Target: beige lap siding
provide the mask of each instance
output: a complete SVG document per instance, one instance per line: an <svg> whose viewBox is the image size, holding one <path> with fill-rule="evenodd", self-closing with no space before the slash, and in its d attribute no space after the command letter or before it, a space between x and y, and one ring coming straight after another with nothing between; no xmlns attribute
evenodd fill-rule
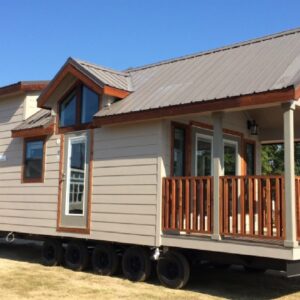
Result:
<svg viewBox="0 0 300 300"><path fill-rule="evenodd" d="M161 124L158 122L149 122L145 123L100 128L95 130L94 143L93 193L92 201L91 232L92 238L120 242L149 245L155 245L156 228L157 198L158 169L160 145L159 134Z"/></svg>
<svg viewBox="0 0 300 300"><path fill-rule="evenodd" d="M45 183L35 183L21 184L21 169L23 157L23 140L20 138L11 139L11 130L17 126L23 119L23 99L15 97L0 101L0 154L6 156L6 161L0 161L0 231L11 231L35 234L56 235L56 221L57 201L59 160L57 156L59 147L56 141L57 137L53 136L46 143Z"/></svg>

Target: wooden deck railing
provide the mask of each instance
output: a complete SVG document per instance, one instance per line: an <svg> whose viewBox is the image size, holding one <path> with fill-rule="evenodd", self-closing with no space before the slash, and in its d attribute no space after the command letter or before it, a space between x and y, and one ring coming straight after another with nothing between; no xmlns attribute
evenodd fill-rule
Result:
<svg viewBox="0 0 300 300"><path fill-rule="evenodd" d="M189 233L211 233L212 227L212 177L172 177L163 179L163 218L162 222L163 227L163 231L175 231Z"/></svg>
<svg viewBox="0 0 300 300"><path fill-rule="evenodd" d="M283 176L222 176L220 179L220 191L221 235L244 236L262 238L283 239L285 235L284 227L284 183Z"/></svg>

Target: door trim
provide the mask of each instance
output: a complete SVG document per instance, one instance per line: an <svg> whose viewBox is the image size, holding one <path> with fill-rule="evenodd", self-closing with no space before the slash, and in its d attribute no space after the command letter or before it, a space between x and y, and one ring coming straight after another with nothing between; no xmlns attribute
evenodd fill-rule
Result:
<svg viewBox="0 0 300 300"><path fill-rule="evenodd" d="M88 200L87 207L87 224L86 228L82 228L66 227L61 226L61 215L63 195L63 182L64 162L65 150L64 148L65 138L64 134L61 134L60 139L60 151L59 174L59 182L58 197L57 216L56 231L59 232L77 233L82 234L90 234L91 224L91 211L92 189L93 184L92 181L93 160L94 148L94 129L90 129L90 148L89 146L90 151L89 156L88 181L87 202Z"/></svg>

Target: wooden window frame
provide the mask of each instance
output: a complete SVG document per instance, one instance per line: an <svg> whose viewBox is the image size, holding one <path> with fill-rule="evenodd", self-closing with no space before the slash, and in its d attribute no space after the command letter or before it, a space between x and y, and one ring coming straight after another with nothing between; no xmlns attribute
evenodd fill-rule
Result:
<svg viewBox="0 0 300 300"><path fill-rule="evenodd" d="M60 99L57 103L57 133L59 134L74 131L84 130L94 128L93 122L86 123L82 123L81 121L82 105L82 90L84 86L91 90L92 91L97 95L98 95L98 109L102 108L101 107L102 99L103 94L101 94L97 91L96 91L89 86L85 85L84 83L80 81L76 81L67 91ZM61 126L60 123L61 107L62 103L73 93L74 93L76 97L76 110L75 115L76 113L75 123L74 125L66 126Z"/></svg>
<svg viewBox="0 0 300 300"><path fill-rule="evenodd" d="M44 183L45 163L46 140L46 136L39 136L37 137L32 137L24 138L23 141L23 157L21 173L21 183ZM32 142L33 141L42 141L43 143L42 165L41 177L39 178L26 178L24 175L25 170L26 166L25 166L27 147L26 147L28 142Z"/></svg>
<svg viewBox="0 0 300 300"><path fill-rule="evenodd" d="M190 162L190 157L191 147L190 143L191 139L191 132L190 128L192 128L187 124L185 124L177 122L171 122L171 155L170 164L171 162L170 169L170 176L174 177L174 146L175 128L179 128L184 130L185 145L184 143L184 176L190 176L191 169Z"/></svg>

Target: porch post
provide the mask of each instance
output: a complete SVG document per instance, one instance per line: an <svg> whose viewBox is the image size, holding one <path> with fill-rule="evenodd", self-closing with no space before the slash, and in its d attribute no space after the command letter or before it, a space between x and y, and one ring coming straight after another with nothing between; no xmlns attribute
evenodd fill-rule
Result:
<svg viewBox="0 0 300 300"><path fill-rule="evenodd" d="M294 118L295 102L291 101L282 105L283 110L284 132L284 181L285 187L284 191L285 201L285 232L286 234L284 244L285 247L293 247L298 246L297 240L296 223L296 211L295 188L295 177L294 154Z"/></svg>
<svg viewBox="0 0 300 300"><path fill-rule="evenodd" d="M220 194L219 189L219 176L224 175L224 150L222 121L223 117L223 112L216 112L212 114L213 126L213 233L211 238L215 240L221 240L220 231L220 221L219 198Z"/></svg>

